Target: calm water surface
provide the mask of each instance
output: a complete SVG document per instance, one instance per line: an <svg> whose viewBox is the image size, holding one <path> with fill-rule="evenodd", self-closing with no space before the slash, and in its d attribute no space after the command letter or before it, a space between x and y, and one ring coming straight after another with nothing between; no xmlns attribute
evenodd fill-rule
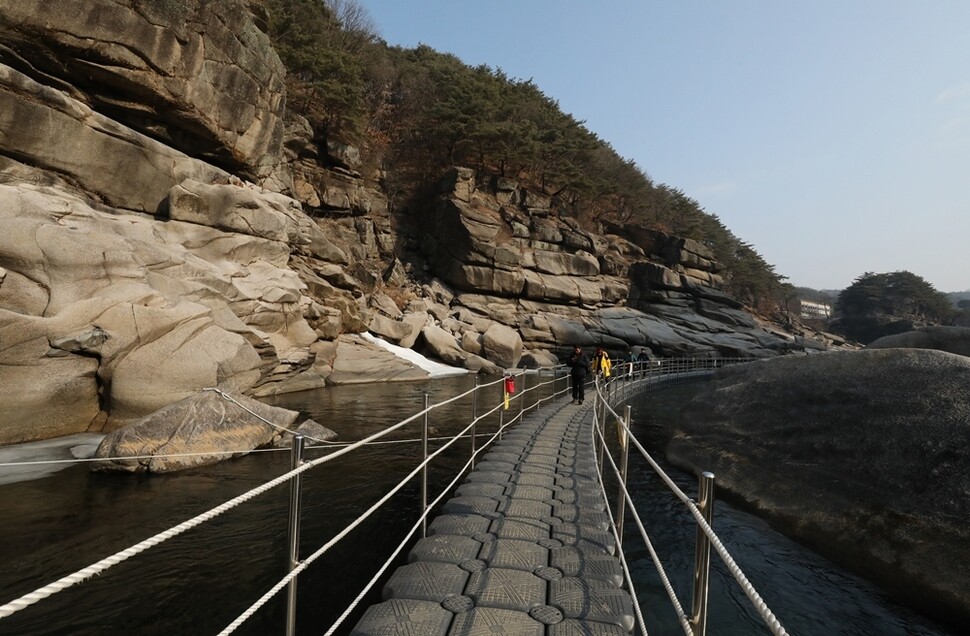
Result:
<svg viewBox="0 0 970 636"><path fill-rule="evenodd" d="M288 489L285 485L93 578L0 621L0 635L216 634L223 629L285 574ZM42 479L0 486L0 603L9 601L205 511L289 469L287 452L264 452L217 465L169 475L126 475L93 473L79 465ZM842 634L954 635L890 600L874 588L774 532L756 518L718 502L714 526L742 569L792 634L826 636ZM310 567L299 580L298 633L320 635L353 599L414 522L419 494L413 483L378 514ZM416 465L418 443L373 446L315 469L306 476L301 555L309 555L346 526ZM472 386L472 378L460 377L427 382L332 388L277 398L275 404L302 411L340 434L342 441L358 440L420 410L425 390L435 403ZM658 481L633 461L631 471L645 521L682 601L689 605L694 526L680 503L658 491ZM721 568L712 574L710 631L714 636L767 633L728 573ZM651 634L678 634L680 629L634 527L628 525L625 547L632 562ZM639 436L660 457L668 426L694 387L680 386L649 394L633 403ZM281 634L284 626L284 591L235 633L252 635ZM431 417L431 426L443 435L457 430L467 422L471 407L469 398L441 409ZM430 475L432 498L466 461L468 441L454 452L448 451ZM399 439L413 439L420 433L418 423L394 435ZM676 473L681 486L690 494L696 488L692 477ZM499 422L494 418L481 428L494 431ZM379 601L379 590L366 599L365 604ZM348 632L360 613L345 622ZM488 403L498 401L497 388Z"/></svg>

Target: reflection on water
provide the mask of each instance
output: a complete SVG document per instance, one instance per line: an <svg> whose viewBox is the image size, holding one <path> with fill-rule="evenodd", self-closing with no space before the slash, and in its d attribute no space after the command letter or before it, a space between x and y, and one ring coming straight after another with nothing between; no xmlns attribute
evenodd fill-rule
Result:
<svg viewBox="0 0 970 636"><path fill-rule="evenodd" d="M288 491L285 485L93 578L0 621L0 635L217 634L285 574ZM92 474L80 465L38 480L0 486L0 589L4 603L201 513L288 470L288 452L264 452L216 465L169 475ZM757 519L718 503L714 525L758 590L793 634L948 634L884 598L878 591L771 531ZM409 484L390 504L315 563L299 579L298 633L319 635L342 612L414 523L419 499L417 484ZM300 555L308 556L340 531L416 465L419 446L414 442L370 447L309 471L306 478ZM300 411L339 433L342 440L359 440L422 409L425 390L434 404L471 387L474 379L466 376L428 382L338 387L276 398L273 403ZM631 477L651 513L645 519L684 602L689 603L689 575L693 556L693 524L671 498L647 494L657 484L633 462ZM711 634L757 634L761 623L723 571L715 571L711 591ZM648 622L659 626L650 633L674 634L680 631L634 530L628 527L625 543L633 560ZM666 426L689 387L675 387L639 400L633 407L643 436L660 447ZM285 591L235 633L261 635L283 633ZM469 397L435 411L429 424L442 435L455 432L468 422L472 402ZM465 439L433 467L430 477L432 499L467 459L470 444ZM420 421L394 434L397 439L413 439L419 436ZM497 404L500 389L495 386L480 406ZM496 415L478 428L493 432L498 424ZM693 492L692 478L678 476L687 492ZM379 588L364 603L379 602ZM347 630L358 620L356 614L345 623Z"/></svg>

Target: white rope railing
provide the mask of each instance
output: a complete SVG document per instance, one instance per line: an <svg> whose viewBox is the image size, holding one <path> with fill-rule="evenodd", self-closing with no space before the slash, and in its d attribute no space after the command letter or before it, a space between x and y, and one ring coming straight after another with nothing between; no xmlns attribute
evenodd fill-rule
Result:
<svg viewBox="0 0 970 636"><path fill-rule="evenodd" d="M455 443L480 419L498 410L504 404L500 404L490 411L477 418L450 441L431 454L387 493L351 523L320 548L301 562L261 597L241 614L221 632L219 636L226 636L236 630L260 609L291 581L307 568L311 564L349 534L386 503L392 496L398 492L426 466L436 457L442 453ZM428 508L422 512L421 519L427 518Z"/></svg>
<svg viewBox="0 0 970 636"><path fill-rule="evenodd" d="M35 460L15 462L0 462L0 469L9 468L35 467L49 465L88 463L96 463L121 460L127 460L185 458L218 455L239 455L253 453L292 453L292 449L288 447L280 448L266 448L227 450L187 453L179 453L78 458L54 460ZM366 446L374 446L400 444L410 444L422 442L422 438L406 438L391 440L379 440L368 442ZM307 445L306 451L318 451L358 444L361 440L339 442L331 441L325 446ZM452 439L452 436L437 436L428 438L429 442ZM482 438L491 437L490 433L478 433L475 438ZM462 435L461 438L469 438L471 435Z"/></svg>
<svg viewBox="0 0 970 636"><path fill-rule="evenodd" d="M693 636L693 631L690 625L689 620L675 592L663 565L656 552L626 487L622 480L620 471L612 457L609 453L604 453L605 457L609 462L614 473L623 490L625 499L629 505L631 513L639 530L669 599L674 608L686 636ZM606 442L602 425L594 409L594 429L604 447ZM609 501L604 489L602 493L609 507ZM635 599L635 594L631 585L631 593ZM601 484L603 475L599 475Z"/></svg>
<svg viewBox="0 0 970 636"><path fill-rule="evenodd" d="M687 507L725 565L774 636L787 636L787 632L742 571L714 531L704 518L694 501L683 492L643 447L603 395L598 382L595 388L599 398L605 406L605 410L613 415L617 421L617 425L622 427L629 443L634 446L668 487ZM630 502L631 509L635 509L624 484L623 489L625 499ZM616 468L611 456L609 457L611 464ZM604 456L610 456L604 450Z"/></svg>
<svg viewBox="0 0 970 636"><path fill-rule="evenodd" d="M237 629L302 572L313 562L358 526L379 508L436 457L468 433L478 422L504 408L504 403L499 403L495 407L476 417L462 430L420 464L392 490L340 533L287 574L225 629L219 635L227 636ZM431 508L439 503L471 465L473 459L482 453L489 443L493 441L520 416L516 416L491 435L489 442L476 450L453 480L431 504L423 512L405 538L358 596L332 626L324 636L331 635L354 609L380 578L427 517ZM533 387L523 390L520 394L521 400L529 392L556 380L555 374L551 381L538 383ZM491 386L495 382L477 387Z"/></svg>
<svg viewBox="0 0 970 636"><path fill-rule="evenodd" d="M61 578L32 592L0 606L0 619L7 617L65 589L101 573L122 562L210 520L239 505L287 481L296 474L311 467L309 463L232 499L208 511L153 536L137 544L101 560L76 572Z"/></svg>
<svg viewBox="0 0 970 636"><path fill-rule="evenodd" d="M632 573L622 548L622 542L615 517L607 495L602 474L597 471L597 479L606 509L612 534L613 534L625 579L632 601L637 621L643 636L648 636L646 625L635 590L632 578ZM591 442L598 433L602 439L602 433L598 425L598 418L594 408ZM591 447L595 449L595 443L591 443ZM621 473L617 470L617 477Z"/></svg>
<svg viewBox="0 0 970 636"><path fill-rule="evenodd" d="M417 439L383 439L435 410L465 398L479 391L503 382L505 378L501 378L436 403L380 431L355 442L335 442L302 435L307 439L327 446L314 447L319 450L334 450L328 454L304 463L298 467L205 512L78 571L55 581L0 607L0 620L41 600L103 572L117 564L208 521L290 480L302 473L368 445L411 443L423 440ZM332 633L360 601L412 537L417 528L426 520L429 510L441 500L477 456L508 427L524 418L526 412L535 409L569 391L568 376L561 376L557 367L548 381L543 381L540 372L537 383L531 387L524 386L518 395L519 407L516 414L507 421L502 420L499 429L491 434L475 435L492 438L475 451L449 486L423 511L418 521L395 552L328 633ZM449 440L423 461L404 479L353 522L310 556L298 564L253 605L239 616L223 633L230 633L247 620L277 593L298 576L314 561L354 530L399 491L434 459L461 439L471 436L470 431L476 424L504 408L504 400L486 412L476 416L463 430L451 437L437 437L428 439ZM90 458L33 462L11 462L0 466L23 466L50 463L104 462L116 459L134 459L212 455L208 452L111 458ZM221 389L205 389L213 391L274 428L293 434L301 434L269 421L236 400ZM730 568L733 563L720 541L713 537L711 542ZM631 575L621 548L620 555L628 585L632 587ZM634 594L634 602L638 620L645 633L642 614ZM616 524L607 499L607 509L610 516L614 536L618 539ZM288 451L288 449L248 449L240 452L267 452ZM551 384L553 388L550 394L544 397L540 391ZM563 389L557 391L557 383L562 378L566 381ZM529 406L525 404L527 396L537 392ZM700 519L701 526L713 535L709 526ZM650 376L639 370L646 376L641 382L651 380ZM753 603L761 600L755 591ZM628 493L624 490L626 499L632 504ZM692 511L696 516L700 514L693 506ZM235 454L231 450L219 454ZM603 489L602 475L599 486ZM641 453L645 451L636 443ZM653 556L652 546L647 545ZM517 375L524 378L525 372ZM634 515L640 525L639 516Z"/></svg>
<svg viewBox="0 0 970 636"><path fill-rule="evenodd" d="M0 468L17 468L64 464L93 463L127 460L187 458L216 455L234 455L248 453L282 452L291 453L291 448L245 448L236 450L225 450L201 452L135 455L23 461L13 462L0 462ZM319 439L276 424L266 419L232 398L232 396L217 388L204 388L203 391L215 392L268 425L288 433L298 434L311 441L318 442L321 446L308 445L308 449L320 450L322 446L328 447L343 447L359 444L361 440L347 442ZM370 445L381 445L422 442L422 438L408 438L397 440L377 440L366 443ZM432 410L457 399L468 396L477 389L472 389L449 400L432 405L428 410ZM496 385L503 380L497 380L486 384L478 385L477 390ZM450 436L429 437L429 441L438 441L452 438ZM477 437L489 437L487 433L475 435ZM532 390L537 387L532 387L527 390Z"/></svg>
<svg viewBox="0 0 970 636"><path fill-rule="evenodd" d="M288 481L297 475L362 447L371 442L398 430L434 409L467 396L478 388L491 386L503 380L498 380L481 386L422 410L403 420L356 443L327 455L308 462L264 484L238 496L195 517L155 535L135 545L118 552L74 573L63 577L51 583L0 606L0 619L5 618L65 589L101 573L118 564L212 519L271 489Z"/></svg>
<svg viewBox="0 0 970 636"><path fill-rule="evenodd" d="M380 579L415 534L434 506L438 505L457 483L466 470L472 466L472 459L483 453L488 444L477 449L465 464L457 473L455 477L429 505L412 527L405 538L352 602L331 626L323 636L332 636L345 620L356 608L367 594ZM497 438L501 431L491 434L489 444ZM504 406L499 403L499 407Z"/></svg>

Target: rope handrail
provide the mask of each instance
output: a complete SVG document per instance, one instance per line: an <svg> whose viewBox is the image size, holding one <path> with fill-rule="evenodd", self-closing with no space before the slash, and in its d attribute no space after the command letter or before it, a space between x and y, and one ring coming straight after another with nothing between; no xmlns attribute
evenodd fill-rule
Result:
<svg viewBox="0 0 970 636"><path fill-rule="evenodd" d="M610 454L605 453L604 457L608 460L615 475L623 490L625 499L629 505L631 513L634 519L660 578L663 586L678 616L678 620L684 630L685 636L693 636L693 631L690 625L689 620L675 592L664 567L657 554L643 524L633 501L625 484L623 483L619 469ZM602 444L606 444L602 425L594 411L594 429ZM603 494L609 504L604 490ZM602 474L599 479L602 483Z"/></svg>
<svg viewBox="0 0 970 636"><path fill-rule="evenodd" d="M0 606L0 619L7 617L65 589L103 572L111 567L204 523L273 488L286 482L296 474L310 468L309 463L297 469L289 472L246 492L203 513L114 554L98 561L93 564Z"/></svg>
<svg viewBox="0 0 970 636"><path fill-rule="evenodd" d="M0 463L0 468L12 468L62 464L95 463L122 460L134 460L160 458L164 459L193 457L217 455L239 455L251 453L292 453L289 447L282 448L266 448L208 451L204 452L98 457L51 460L37 460ZM305 450L310 451L328 450L337 447L343 447L358 443L362 440L338 442L331 441L325 446L308 445ZM368 442L367 446L413 443L420 443L422 438L405 438L390 440L380 440ZM449 436L428 437L428 441L438 441L452 439ZM490 437L491 433L477 433L476 438ZM494 410L482 415L490 415ZM463 439L471 435L461 435Z"/></svg>
<svg viewBox="0 0 970 636"><path fill-rule="evenodd" d="M232 455L246 453L291 452L290 448L259 448L253 449L245 448L243 449L200 452L98 457L23 461L15 462L0 462L0 468L10 468L65 464L106 462L111 461L151 459L156 458L171 459L215 455ZM352 445L360 441L337 441L320 439L276 424L264 418L236 400L220 389L207 387L201 390L216 392L226 399L232 402L267 424L287 433L303 435L306 439L317 442L320 446L309 445L308 449L320 450L321 446L332 447ZM421 442L421 438L408 438L399 440L382 440L370 442L369 445ZM522 390L523 394L557 382L555 378ZM559 391L551 396L541 397L527 409L534 409L538 403L548 401L563 391ZM499 379L485 384L478 385L477 390L496 385L503 380ZM429 441L438 441L451 438L447 436L429 437ZM466 397L476 389L472 389L456 398ZM475 437L487 437L491 434L483 433ZM557 370L564 365L547 368ZM435 408L444 403L437 403L430 408ZM522 371L519 375L524 375L528 372Z"/></svg>
<svg viewBox="0 0 970 636"><path fill-rule="evenodd" d="M605 505L610 527L615 541L625 579L629 590L637 620L643 636L649 636L646 626L632 580L632 574L622 548L622 542L618 530L616 520L605 489L605 485L602 474L597 470L597 480ZM603 434L597 428L597 419L594 408L593 425L591 435L595 437L597 433Z"/></svg>
<svg viewBox="0 0 970 636"><path fill-rule="evenodd" d="M404 419L356 442L334 442L318 439L270 422L217 388L208 388L276 429L299 435L327 446L315 446L316 450L341 448L305 463L200 514L73 573L0 606L0 620L41 600L99 574L118 564L212 519L282 484L305 472L366 446L378 444L411 443L422 440L395 440L386 438L434 410L456 402L479 391L503 382L504 378L499 378L426 407ZM437 437L431 439L448 441L426 458L404 479L354 522L335 536L312 555L295 566L291 572L268 592L263 604L307 568L310 564L362 523L434 459L461 439L472 436L469 431L479 422L504 408L504 400L486 412L475 416L465 428L451 437ZM508 427L524 418L526 412L530 411L568 391L568 386L557 392L556 387L560 377L559 371L564 365L552 367L552 378L543 382L541 377L544 369L538 370L539 380L532 387L524 386L516 397L520 400L518 412L512 417L501 423L499 430L491 435L491 440L475 451L455 479L459 478L471 461ZM266 452L285 451L289 449L249 449L242 451L191 453L115 458L90 458L66 460L52 460L43 463L75 463L83 461L110 461L114 459L131 459L221 454L229 455L238 452ZM415 527L425 520L430 510L444 495L450 487L423 511ZM237 619L240 625L259 609L261 605L252 607ZM715 535L711 541L723 560L726 551ZM621 557L628 581L632 589L629 570L621 550ZM543 397L541 388L553 384L551 395ZM512 374L517 377L525 376L529 371L517 370ZM615 536L616 526L612 511L608 508ZM35 463L17 462L1 465L36 465ZM529 406L525 404L527 394L535 399ZM712 534L709 526L701 520L701 525ZM638 619L642 622L639 606L636 605ZM605 400L604 403L610 411L616 414ZM691 510L696 516L700 514L695 507ZM412 528L407 542L415 532ZM474 437L489 437L489 433ZM394 555L400 554L400 546Z"/></svg>
<svg viewBox="0 0 970 636"><path fill-rule="evenodd" d="M429 407L418 412L381 431L375 433L351 445L327 455L310 461L205 512L79 570L0 606L0 619L5 618L50 596L105 571L118 564L212 519L288 481L297 475L351 452L402 428L433 409ZM466 392L447 402L466 396L471 392ZM502 380L479 386L490 386Z"/></svg>
<svg viewBox="0 0 970 636"><path fill-rule="evenodd" d="M225 636L232 633L274 596L311 564L335 545L365 521L395 494L401 490L407 483L421 472L422 468L429 465L431 461L463 437L473 424L471 423L447 443L431 454L414 468L410 473L398 482L393 488L324 545L301 562L223 630L218 636ZM429 508L423 511L419 522L427 517ZM490 413L503 405L499 403Z"/></svg>
<svg viewBox="0 0 970 636"><path fill-rule="evenodd" d="M717 553L774 636L787 636L787 632L742 571L714 531L704 518L694 501L683 492L643 447L623 420L610 405L603 395L597 377L596 392L606 410L616 417L618 426L622 428L627 439L639 452L668 487L687 507L697 522L698 526L707 537ZM623 487L625 498L630 499L624 485ZM603 456L610 456L605 451ZM630 501L631 509L634 504ZM610 457L611 464L615 465Z"/></svg>
<svg viewBox="0 0 970 636"><path fill-rule="evenodd" d="M336 631L359 604L401 552L417 531L433 507L439 504L457 483L466 470L472 466L472 459L483 453L488 444L477 449L452 480L428 506L412 527L403 541L375 575L364 587L355 599L327 631L323 636L331 636ZM494 433L490 434L490 443L495 440L508 425L504 426Z"/></svg>

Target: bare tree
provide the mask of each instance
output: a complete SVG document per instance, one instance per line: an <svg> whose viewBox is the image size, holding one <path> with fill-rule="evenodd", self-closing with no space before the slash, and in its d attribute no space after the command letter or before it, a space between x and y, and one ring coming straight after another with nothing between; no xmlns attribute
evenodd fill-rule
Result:
<svg viewBox="0 0 970 636"><path fill-rule="evenodd" d="M342 32L337 43L341 50L354 54L359 54L367 43L379 38L375 23L367 10L356 0L324 0L334 17L342 28Z"/></svg>

